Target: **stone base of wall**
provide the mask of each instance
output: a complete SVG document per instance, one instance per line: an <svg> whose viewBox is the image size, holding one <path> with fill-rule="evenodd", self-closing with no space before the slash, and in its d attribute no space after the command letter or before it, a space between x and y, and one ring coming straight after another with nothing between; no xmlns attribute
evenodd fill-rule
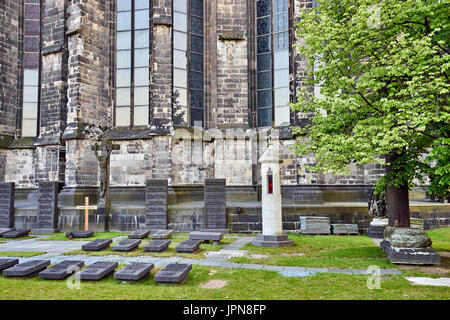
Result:
<svg viewBox="0 0 450 320"><path fill-rule="evenodd" d="M365 196L371 191L369 186L353 186L339 188L335 186L316 187L290 186L283 186L283 230L290 232L298 232L300 216L305 215L328 216L332 223L352 223L357 224L360 233L367 233L372 218L368 213L367 203ZM130 232L134 230L146 228L145 223L145 196L143 187L121 187L111 189L111 199L112 203L111 216L108 220L109 225L105 227L105 217L97 214L94 210L90 215L89 224L91 230L100 231L104 230ZM262 228L260 187L227 187L227 225L231 232L242 233L260 232ZM203 186L169 187L168 228L181 232L196 231L203 229ZM58 228L62 231L84 229L84 211L74 209L79 205L84 205L84 197L89 196L91 206L97 203L97 188L64 188L59 195L59 215ZM411 218L423 219L424 229L446 226L450 224L450 204L425 201L410 201ZM29 189L16 189L15 228L35 228L37 208L37 190ZM306 198L301 199L297 195L308 194ZM313 203L318 199L324 200Z"/></svg>

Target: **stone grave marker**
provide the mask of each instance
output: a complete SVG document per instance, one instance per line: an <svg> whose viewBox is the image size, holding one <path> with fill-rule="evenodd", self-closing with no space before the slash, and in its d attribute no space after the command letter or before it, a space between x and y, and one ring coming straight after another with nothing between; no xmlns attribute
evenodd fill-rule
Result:
<svg viewBox="0 0 450 320"><path fill-rule="evenodd" d="M14 207L15 187L15 183L0 183L0 230L7 230L9 231L14 228Z"/></svg>
<svg viewBox="0 0 450 320"><path fill-rule="evenodd" d="M388 219L373 219L370 224L368 233L371 238L375 238L382 239L384 236L384 232L386 228L388 225Z"/></svg>
<svg viewBox="0 0 450 320"><path fill-rule="evenodd" d="M171 237L174 231L172 230L155 230L157 231L153 231L151 235L150 235L152 239L167 239Z"/></svg>
<svg viewBox="0 0 450 320"><path fill-rule="evenodd" d="M159 229L167 230L168 218L167 214L168 210L167 208L168 198L168 181L164 179L150 179L146 180L145 193L145 206L146 210L145 217L145 223L147 227L152 230Z"/></svg>
<svg viewBox="0 0 450 320"><path fill-rule="evenodd" d="M118 267L118 262L99 261L92 264L81 270L80 277L81 280L99 281L100 280L108 275L113 273L114 269Z"/></svg>
<svg viewBox="0 0 450 320"><path fill-rule="evenodd" d="M61 280L66 278L72 274L77 270L80 270L84 265L84 261L70 260L65 260L39 273L39 277L43 279L50 280Z"/></svg>
<svg viewBox="0 0 450 320"><path fill-rule="evenodd" d="M28 261L23 263L17 264L7 269L3 270L2 275L8 277L31 277L36 275L50 265L50 260L34 260Z"/></svg>
<svg viewBox="0 0 450 320"><path fill-rule="evenodd" d="M149 275L150 271L154 268L154 264L150 263L136 262L137 263L133 263L129 264L123 268L118 271L114 273L114 279L124 281L139 281Z"/></svg>
<svg viewBox="0 0 450 320"><path fill-rule="evenodd" d="M93 236L94 235L94 231L88 231L78 230L74 230L76 231L71 231L66 233L66 237L71 238L69 237L76 238L88 238Z"/></svg>
<svg viewBox="0 0 450 320"><path fill-rule="evenodd" d="M146 229L148 230L136 230L132 232L128 235L128 238L133 239L140 239L147 238L149 235L151 231L152 230Z"/></svg>
<svg viewBox="0 0 450 320"><path fill-rule="evenodd" d="M31 230L32 229L19 229L21 230L16 230L10 231L4 234L3 233L3 237L8 238L15 238L24 237L28 236Z"/></svg>
<svg viewBox="0 0 450 320"><path fill-rule="evenodd" d="M47 182L39 182L39 188L38 211L37 216L36 227L31 231L36 234L43 233L53 233L58 232L57 226L58 222L58 182L52 181Z"/></svg>
<svg viewBox="0 0 450 320"><path fill-rule="evenodd" d="M178 252L183 252L192 253L198 250L202 242L201 240L186 240L182 242L174 249Z"/></svg>
<svg viewBox="0 0 450 320"><path fill-rule="evenodd" d="M112 239L96 239L86 244L82 245L82 250L87 251L98 251L102 250L106 248L112 243Z"/></svg>
<svg viewBox="0 0 450 320"><path fill-rule="evenodd" d="M134 249L138 248L142 241L139 239L125 239L116 244L112 246L112 250L117 251L130 251Z"/></svg>
<svg viewBox="0 0 450 320"><path fill-rule="evenodd" d="M331 224L332 229L332 233L338 235L357 235L359 234L358 225L356 224Z"/></svg>
<svg viewBox="0 0 450 320"><path fill-rule="evenodd" d="M192 268L192 265L188 264L170 264L161 270L154 276L154 280L159 283L180 283L187 279L188 275Z"/></svg>
<svg viewBox="0 0 450 320"><path fill-rule="evenodd" d="M5 269L9 268L19 263L19 260L17 259L6 258L4 259L0 259L0 271L1 271Z"/></svg>
<svg viewBox="0 0 450 320"><path fill-rule="evenodd" d="M215 231L225 233L229 233L229 230L227 229L226 212L226 179L205 179L204 186L204 229L201 231Z"/></svg>
<svg viewBox="0 0 450 320"><path fill-rule="evenodd" d="M223 239L223 233L219 232L191 232L189 235L189 239L192 240L202 240L206 242L210 242L211 240L214 245L219 245L221 240Z"/></svg>
<svg viewBox="0 0 450 320"><path fill-rule="evenodd" d="M330 218L328 217L312 216L300 216L300 233L305 234L330 234L331 227L330 222Z"/></svg>
<svg viewBox="0 0 450 320"><path fill-rule="evenodd" d="M171 242L171 240L154 240L152 241L147 243L143 248L144 251L151 252L161 252L167 249L169 246Z"/></svg>

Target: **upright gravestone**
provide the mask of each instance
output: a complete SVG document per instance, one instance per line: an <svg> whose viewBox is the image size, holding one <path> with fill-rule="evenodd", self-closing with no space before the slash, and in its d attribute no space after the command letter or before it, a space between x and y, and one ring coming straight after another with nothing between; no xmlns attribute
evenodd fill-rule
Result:
<svg viewBox="0 0 450 320"><path fill-rule="evenodd" d="M57 226L58 220L58 182L52 181L46 182L39 182L39 191L38 210L36 226L31 232L37 234L40 233L53 233L58 232Z"/></svg>
<svg viewBox="0 0 450 320"><path fill-rule="evenodd" d="M15 187L15 183L0 183L0 231L4 232L12 230L14 227L14 205Z"/></svg>
<svg viewBox="0 0 450 320"><path fill-rule="evenodd" d="M204 192L204 229L201 230L208 232L208 231L225 233L229 233L229 230L227 229L226 216L226 179L205 179Z"/></svg>
<svg viewBox="0 0 450 320"><path fill-rule="evenodd" d="M152 230L167 229L168 219L167 215L168 209L167 210L168 196L168 180L150 179L146 181L145 196L145 208L146 206L145 221L146 227Z"/></svg>

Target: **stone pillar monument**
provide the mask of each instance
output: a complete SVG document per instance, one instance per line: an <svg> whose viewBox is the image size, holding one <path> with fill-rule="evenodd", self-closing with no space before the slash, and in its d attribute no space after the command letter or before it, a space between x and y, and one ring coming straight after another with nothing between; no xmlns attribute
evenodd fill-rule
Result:
<svg viewBox="0 0 450 320"><path fill-rule="evenodd" d="M261 164L262 194L262 234L259 234L252 244L256 246L271 247L291 246L293 242L292 240L288 240L288 236L282 232L282 205L281 189L280 168L280 164L282 161L279 156L277 145L274 146L274 143L270 142L268 147L259 160Z"/></svg>

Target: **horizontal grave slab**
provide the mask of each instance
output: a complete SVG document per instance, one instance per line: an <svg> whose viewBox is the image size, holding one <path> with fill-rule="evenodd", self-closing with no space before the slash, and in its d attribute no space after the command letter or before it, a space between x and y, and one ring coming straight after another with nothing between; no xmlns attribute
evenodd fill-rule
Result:
<svg viewBox="0 0 450 320"><path fill-rule="evenodd" d="M113 273L114 269L118 267L118 262L98 261L86 267L85 269L81 270L80 277L81 280L85 280L96 281L100 280L108 275Z"/></svg>
<svg viewBox="0 0 450 320"><path fill-rule="evenodd" d="M157 231L153 231L151 235L152 239L166 239L171 237L174 232L174 230L155 230Z"/></svg>
<svg viewBox="0 0 450 320"><path fill-rule="evenodd" d="M36 275L50 265L50 260L34 260L28 261L23 263L17 264L7 269L3 270L2 275L8 277L31 277Z"/></svg>
<svg viewBox="0 0 450 320"><path fill-rule="evenodd" d="M333 224L331 225L332 229L332 233L334 234L341 235L355 235L359 234L358 225L356 224Z"/></svg>
<svg viewBox="0 0 450 320"><path fill-rule="evenodd" d="M123 268L118 271L114 273L114 279L124 281L138 281L149 275L150 271L154 268L154 264L150 263L136 262L137 263L133 263L129 264Z"/></svg>
<svg viewBox="0 0 450 320"><path fill-rule="evenodd" d="M31 230L32 229L22 229L18 230L15 230L8 232L4 234L3 233L3 237L8 238L15 238L24 237L28 236Z"/></svg>
<svg viewBox="0 0 450 320"><path fill-rule="evenodd" d="M82 250L87 251L99 251L103 249L108 247L112 242L112 239L96 239L86 244L82 245Z"/></svg>
<svg viewBox="0 0 450 320"><path fill-rule="evenodd" d="M84 261L70 260L65 260L39 273L39 277L43 279L52 280L61 280L66 278L72 274L80 270L84 265Z"/></svg>
<svg viewBox="0 0 450 320"><path fill-rule="evenodd" d="M192 253L198 250L202 242L201 240L186 240L182 242L174 249L178 252L185 252Z"/></svg>
<svg viewBox="0 0 450 320"><path fill-rule="evenodd" d="M128 236L128 238L133 239L142 239L148 237L151 231L152 230L146 229L148 230L138 230L131 232Z"/></svg>
<svg viewBox="0 0 450 320"><path fill-rule="evenodd" d="M93 231L88 231L76 230L74 231L70 231L66 233L66 237L70 238L72 235L72 238L88 238L93 236L95 232Z"/></svg>
<svg viewBox="0 0 450 320"><path fill-rule="evenodd" d="M137 248L141 243L141 240L137 239L125 239L116 244L112 246L112 250L117 251L130 251Z"/></svg>
<svg viewBox="0 0 450 320"><path fill-rule="evenodd" d="M14 228L0 228L0 237L1 237L5 234L9 232L14 230Z"/></svg>
<svg viewBox="0 0 450 320"><path fill-rule="evenodd" d="M224 239L223 238L223 233L215 232L191 232L189 235L189 239L192 240L198 240L209 241L213 241L214 244L220 244L220 240Z"/></svg>
<svg viewBox="0 0 450 320"><path fill-rule="evenodd" d="M180 283L187 279L189 273L192 269L192 265L188 264L169 264L161 270L154 276L154 280L159 283Z"/></svg>
<svg viewBox="0 0 450 320"><path fill-rule="evenodd" d="M9 268L19 263L19 259L15 259L7 258L5 259L0 259L0 271L4 270L5 269Z"/></svg>
<svg viewBox="0 0 450 320"><path fill-rule="evenodd" d="M143 248L144 251L151 252L161 252L167 249L169 246L171 242L171 240L154 240L152 241L147 243Z"/></svg>

